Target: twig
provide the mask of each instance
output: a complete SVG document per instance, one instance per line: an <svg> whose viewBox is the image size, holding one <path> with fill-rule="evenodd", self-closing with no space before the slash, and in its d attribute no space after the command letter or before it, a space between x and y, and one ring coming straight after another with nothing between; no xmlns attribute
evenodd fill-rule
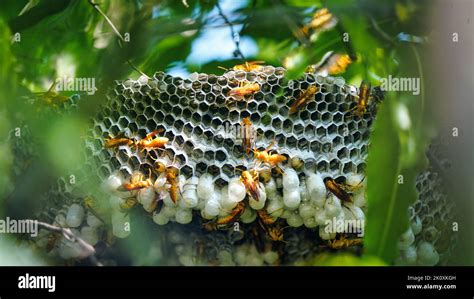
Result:
<svg viewBox="0 0 474 299"><path fill-rule="evenodd" d="M98 4L94 3L94 1L92 0L88 0L88 1L105 19L112 29L119 39L119 45L122 49L123 45L122 42L126 42L124 38L113 23L107 16L100 8ZM127 63L136 71L147 78L149 79L151 78L137 68L130 60L127 60ZM185 1L183 1L184 5Z"/></svg>
<svg viewBox="0 0 474 299"><path fill-rule="evenodd" d="M240 56L240 57L243 61L245 58L243 54L240 49L240 35L237 33L236 33L232 24L227 17L223 12L219 2L216 2L216 6L219 12L219 15L223 18L225 22L228 26L229 27L231 32L232 38L236 46L236 49L234 53L235 56Z"/></svg>
<svg viewBox="0 0 474 299"><path fill-rule="evenodd" d="M111 27L112 29L122 42L125 42L124 38L112 22L107 16L100 8L98 4L97 4L92 0L88 0L88 1L94 8L96 10L102 15Z"/></svg>
<svg viewBox="0 0 474 299"><path fill-rule="evenodd" d="M376 20L371 16L369 16L370 21L374 29L383 39L387 41L392 45L396 44L395 43L393 39L385 32L380 28Z"/></svg>
<svg viewBox="0 0 474 299"><path fill-rule="evenodd" d="M64 228L43 222L35 220L28 219L27 221L35 223L40 227L45 229L49 231L60 233L64 236L64 238L71 242L78 244L82 248L82 252L81 256L84 258L88 258L94 265L98 266L102 266L95 256L95 248L81 238L77 236L68 228Z"/></svg>
<svg viewBox="0 0 474 299"><path fill-rule="evenodd" d="M140 70L129 60L127 60L127 62L130 66L131 67L137 72L141 74L141 75L147 77L145 78L150 79L150 77Z"/></svg>

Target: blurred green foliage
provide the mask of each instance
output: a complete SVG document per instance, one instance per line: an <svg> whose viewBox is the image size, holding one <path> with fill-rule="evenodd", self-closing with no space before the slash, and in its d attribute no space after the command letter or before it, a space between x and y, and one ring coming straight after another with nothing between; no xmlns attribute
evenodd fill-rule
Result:
<svg viewBox="0 0 474 299"><path fill-rule="evenodd" d="M0 195L4 204L2 211L17 204L33 201L24 191L6 199L8 186L36 192L39 180L43 186L53 182L59 176L68 174L81 163L80 153L81 141L90 117L96 113L113 81L129 77L136 78L140 75L130 66L129 61L147 75L181 66L189 72L223 73L217 66L230 67L243 61L235 57L217 59L201 64L186 61L202 31L229 26L217 12L215 0L188 0L189 8L185 7L182 1L158 1L147 0L113 1L109 0L97 1L100 8L112 21L122 35L129 34L130 42L120 42L110 26L88 1L76 0L61 1L47 0L4 0L0 13L0 135ZM356 59L342 76L350 83L358 85L363 78L378 86L380 79L389 75L411 77L422 77L422 62L418 51L423 45L402 44L394 38L402 31L422 36L427 34L426 13L420 9L427 1L396 0L382 1L315 1L293 0L256 1L248 0L227 16L241 36L251 38L259 50L247 60L263 60L272 65L279 66L288 58L297 58L287 74L289 79L299 77L308 65L317 63L328 51L351 54ZM423 165L424 150L432 130L426 111L422 92L421 98L399 93L387 93L376 121L369 151L367 175L369 208L365 241L368 256L360 260L349 256L329 258L315 264L374 264L391 263L395 254L397 238L407 226L407 206L415 200L414 178ZM98 92L93 95L81 94L81 108L72 114L50 113L39 113L39 108L24 100L48 89L52 81L68 72L77 77L96 77ZM11 129L27 124L40 144L37 148L39 160L27 181L12 181L11 170L14 165L14 156L7 137ZM314 40L298 40L294 31L310 20L314 12L321 7L327 7L340 22L334 29L320 33ZM401 128L396 121L400 103L405 106L412 121L409 130ZM20 32L21 42L12 42L12 36ZM349 42L342 42L342 33L349 33ZM404 175L404 184L397 184L398 175ZM218 43L208 47L219 47Z"/></svg>

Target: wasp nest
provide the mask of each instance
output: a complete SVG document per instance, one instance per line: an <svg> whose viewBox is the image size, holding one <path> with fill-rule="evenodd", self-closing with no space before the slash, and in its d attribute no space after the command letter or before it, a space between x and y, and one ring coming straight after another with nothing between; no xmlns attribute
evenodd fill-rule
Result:
<svg viewBox="0 0 474 299"><path fill-rule="evenodd" d="M448 192L443 175L450 169L450 162L445 156L446 150L445 145L437 140L429 146L427 154L431 167L425 171L419 174L416 180L416 188L418 192L418 197L415 203L409 208L410 224L410 228L401 237L399 241L400 256L396 263L402 265L424 265L428 266L441 265L445 265L448 261L454 249L456 242L456 234L452 228L455 213L454 212L455 205L448 196Z"/></svg>
<svg viewBox="0 0 474 299"><path fill-rule="evenodd" d="M95 118L90 138L87 142L88 155L107 191L114 211L112 219L117 237L124 237L129 233L121 229L129 219L123 208L132 197L153 215L154 221L161 225L171 222L187 224L196 216L212 221L232 217L232 212L241 207L240 222L251 223L257 218L257 211L263 210L274 219L283 218L292 227L320 228L320 236L324 239L333 239L336 234L325 232L322 228L326 220L336 218L340 220L363 219L365 202L363 176L371 125L375 116L375 100L363 115L354 114L356 88L346 84L342 78L323 77L307 73L299 80L285 81L284 69L265 66L256 71L229 71L222 75L192 74L188 80L157 73L151 78L118 82L103 110ZM254 169L256 161L252 151L246 152L240 134L243 119L249 119L255 134L253 149L262 151L274 142L275 152L285 157L285 161L270 171L270 167L263 167L255 187L254 196L246 196L249 190L241 172ZM326 197L326 189L323 179L329 177L337 181L362 187L354 194L354 203L343 202L335 196ZM148 138L152 135L170 140L163 149L141 149L132 143ZM167 175L157 170L157 164L178 169L175 191L171 189ZM309 101L294 113L290 113L292 105L311 87L315 91ZM136 141L124 142L113 148L107 148L106 141L118 137ZM121 186L132 184L141 181L145 187L138 190L124 190ZM243 87L252 89L249 96L243 96L235 90ZM161 209L156 209L157 201L165 203Z"/></svg>

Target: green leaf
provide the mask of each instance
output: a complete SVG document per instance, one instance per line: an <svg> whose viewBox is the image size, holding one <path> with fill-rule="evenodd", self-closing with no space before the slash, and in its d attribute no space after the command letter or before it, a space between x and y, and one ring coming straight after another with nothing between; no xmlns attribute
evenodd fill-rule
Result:
<svg viewBox="0 0 474 299"><path fill-rule="evenodd" d="M347 253L333 254L328 253L324 253L319 255L311 262L307 265L314 266L383 266L387 265L380 259L374 256L366 256L358 257L352 254Z"/></svg>
<svg viewBox="0 0 474 299"><path fill-rule="evenodd" d="M55 1L57 0L43 0L41 3L27 11L23 14L11 20L9 23L12 32L18 32L26 29L33 26L41 21L46 18L50 16L62 12L70 4L71 0Z"/></svg>
<svg viewBox="0 0 474 299"><path fill-rule="evenodd" d="M411 200L408 197L400 198L399 193L398 175L400 175L400 142L398 138L398 133L393 125L392 118L391 107L390 103L385 102L380 107L371 138L371 145L368 156L367 163L367 186L368 210L366 224L366 230L364 240L364 244L367 254L378 256L389 263L395 258L396 250L397 239L407 226L407 210Z"/></svg>

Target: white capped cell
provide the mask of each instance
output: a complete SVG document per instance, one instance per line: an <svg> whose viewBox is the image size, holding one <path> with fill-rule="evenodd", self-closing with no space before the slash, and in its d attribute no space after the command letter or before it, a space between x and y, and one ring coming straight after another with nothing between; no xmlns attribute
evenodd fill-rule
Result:
<svg viewBox="0 0 474 299"><path fill-rule="evenodd" d="M207 215L214 217L220 214L221 207L219 203L216 199L209 199L207 203L206 204L205 209L204 209Z"/></svg>
<svg viewBox="0 0 474 299"><path fill-rule="evenodd" d="M187 224L191 222L192 220L192 213L191 209L178 209L175 215L176 221L177 222L181 224Z"/></svg>
<svg viewBox="0 0 474 299"><path fill-rule="evenodd" d="M112 214L112 231L113 235L119 238L124 238L129 236L131 232L130 219L130 215L125 213L122 213L117 211L113 211Z"/></svg>
<svg viewBox="0 0 474 299"><path fill-rule="evenodd" d="M155 199L156 195L155 190L153 187L146 187L148 188L143 188L138 191L137 196L137 201L142 204L143 208L148 212L152 212L155 207L156 207L155 203Z"/></svg>
<svg viewBox="0 0 474 299"><path fill-rule="evenodd" d="M439 255L438 253L432 244L424 241L423 241L418 245L417 252L417 263L420 265L432 266L436 265L439 261Z"/></svg>
<svg viewBox="0 0 474 299"><path fill-rule="evenodd" d="M321 202L323 202L321 206L321 208L324 203L327 191L322 177L320 174L316 173L309 173L308 175L307 173L306 184L308 192L308 193L312 201L320 203Z"/></svg>
<svg viewBox="0 0 474 299"><path fill-rule="evenodd" d="M208 174L203 174L199 179L197 190L198 197L201 199L208 199L214 192L214 185L212 176Z"/></svg>
<svg viewBox="0 0 474 299"><path fill-rule="evenodd" d="M83 207L78 204L72 204L68 209L68 211L66 217L66 223L68 227L76 227L80 226L83 220L84 220L85 212Z"/></svg>
<svg viewBox="0 0 474 299"><path fill-rule="evenodd" d="M405 250L414 242L415 238L411 228L408 228L400 237L398 243L398 245L399 249L404 250Z"/></svg>
<svg viewBox="0 0 474 299"><path fill-rule="evenodd" d="M283 201L285 206L290 209L297 209L301 202L300 192L298 188L291 191L286 191L286 189L284 189L283 194Z"/></svg>
<svg viewBox="0 0 474 299"><path fill-rule="evenodd" d="M81 228L81 232L80 234L82 239L89 244L93 246L96 245L99 240L98 232L96 227L93 227L85 226Z"/></svg>
<svg viewBox="0 0 474 299"><path fill-rule="evenodd" d="M241 201L245 198L246 194L246 190L245 185L241 182L240 178L233 178L233 179L229 181L228 190L228 200L231 202L235 202L237 203Z"/></svg>
<svg viewBox="0 0 474 299"><path fill-rule="evenodd" d="M159 212L160 213L154 212L153 216L153 220L156 224L160 225L164 225L168 223L169 221L169 217L168 217L164 214L165 213Z"/></svg>
<svg viewBox="0 0 474 299"><path fill-rule="evenodd" d="M303 225L303 220L301 216L297 213L293 213L286 219L289 226L294 227L299 227Z"/></svg>
<svg viewBox="0 0 474 299"><path fill-rule="evenodd" d="M283 188L288 191L292 191L296 189L299 189L300 182L298 176L298 175L294 169L287 169L283 175L282 181L283 187Z"/></svg>

